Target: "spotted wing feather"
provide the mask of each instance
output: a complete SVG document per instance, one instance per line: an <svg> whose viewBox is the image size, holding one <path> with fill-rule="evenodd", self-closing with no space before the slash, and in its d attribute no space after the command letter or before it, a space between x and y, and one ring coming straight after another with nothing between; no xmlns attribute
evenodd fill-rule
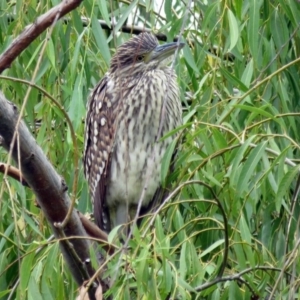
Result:
<svg viewBox="0 0 300 300"><path fill-rule="evenodd" d="M110 230L110 223L109 214L105 199L106 195L106 189L108 174L110 169L111 151L114 138L113 109L107 91L107 77L104 77L94 89L88 104L85 130L84 170L85 175L88 180L91 195L94 206L94 217L97 225L103 230L107 232Z"/></svg>

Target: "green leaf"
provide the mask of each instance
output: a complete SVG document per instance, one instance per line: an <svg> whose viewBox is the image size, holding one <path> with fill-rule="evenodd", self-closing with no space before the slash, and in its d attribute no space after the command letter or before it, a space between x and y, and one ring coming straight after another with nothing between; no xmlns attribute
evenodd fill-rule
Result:
<svg viewBox="0 0 300 300"><path fill-rule="evenodd" d="M206 255L212 253L210 252L214 252L212 251L217 248L221 245L224 244L224 239L220 239L218 240L211 245L199 255L199 258L202 258L206 256Z"/></svg>
<svg viewBox="0 0 300 300"><path fill-rule="evenodd" d="M43 42L42 44L41 42L32 54L28 63L26 67L25 68L24 72L26 72L30 67L33 61L36 59L38 54L40 50L43 45Z"/></svg>
<svg viewBox="0 0 300 300"><path fill-rule="evenodd" d="M230 9L227 9L227 17L229 22L230 34L230 45L228 51L229 52L235 47L239 38L239 27L236 19L233 13Z"/></svg>
<svg viewBox="0 0 300 300"><path fill-rule="evenodd" d="M263 143L258 144L251 152L244 165L242 168L237 184L237 196L241 196L242 192L246 190L248 185L248 182L251 177L254 173L254 169L256 168L258 163L261 158L265 153L265 149L267 144L267 142L263 142Z"/></svg>
<svg viewBox="0 0 300 300"><path fill-rule="evenodd" d="M167 20L171 20L173 16L172 9L172 0L165 0L164 3L164 9L166 16Z"/></svg>
<svg viewBox="0 0 300 300"><path fill-rule="evenodd" d="M71 62L71 73L73 78L72 82L73 81L75 77L78 73L77 71L78 65L78 61L79 57L80 49L82 45L82 39L85 33L86 29L82 31L82 32L77 39Z"/></svg>
<svg viewBox="0 0 300 300"><path fill-rule="evenodd" d="M245 85L245 86L249 87L252 80L253 72L253 59L250 59L246 67L244 72L243 73L241 80Z"/></svg>
<svg viewBox="0 0 300 300"><path fill-rule="evenodd" d="M108 67L111 58L110 49L109 49L107 40L104 34L103 30L100 25L96 17L94 15L92 18L92 29L93 35L96 41L98 48L99 49L102 56Z"/></svg>
<svg viewBox="0 0 300 300"><path fill-rule="evenodd" d="M248 35L248 42L252 56L255 61L258 59L258 49L259 29L260 20L259 18L260 12L260 8L262 1L258 0L252 0L249 4L249 14Z"/></svg>
<svg viewBox="0 0 300 300"><path fill-rule="evenodd" d="M169 172L170 166L171 161L173 156L175 147L177 143L177 139L174 139L170 144L167 149L165 153L162 161L161 170L161 178L162 186L165 187L166 185L166 179Z"/></svg>
<svg viewBox="0 0 300 300"><path fill-rule="evenodd" d="M299 165L295 167L294 167L287 172L282 179L279 184L278 191L276 195L275 201L276 205L276 211L280 211L281 206L283 202L283 198L286 193L290 192L290 191L292 187L292 183L299 175L300 167Z"/></svg>
<svg viewBox="0 0 300 300"><path fill-rule="evenodd" d="M76 80L71 100L70 105L68 112L70 118L74 126L74 130L76 131L81 123L82 118L85 116L85 107L83 102L82 87L82 79L81 74L79 74L76 79Z"/></svg>
<svg viewBox="0 0 300 300"><path fill-rule="evenodd" d="M183 49L183 54L184 58L189 66L191 67L196 74L199 74L199 71L195 62L194 57L192 54L192 53L189 47L185 46Z"/></svg>
<svg viewBox="0 0 300 300"><path fill-rule="evenodd" d="M251 233L250 231L247 223L244 216L242 215L241 214L240 223L240 230L242 239L245 241L250 245L251 245Z"/></svg>
<svg viewBox="0 0 300 300"><path fill-rule="evenodd" d="M224 68L220 67L220 72L221 72L223 76L225 76L230 83L234 86L235 86L240 90L243 92L247 92L248 91L248 87L239 79L237 77L230 73Z"/></svg>
<svg viewBox="0 0 300 300"><path fill-rule="evenodd" d="M254 140L255 136L251 136L250 138L245 141L244 142L238 150L237 153L235 152L231 155L233 155L232 160L233 162L231 168L229 168L229 169L226 176L230 177L230 181L233 185L237 185L237 180L239 176L239 174L238 169L246 151L247 151L249 146L252 142Z"/></svg>
<svg viewBox="0 0 300 300"><path fill-rule="evenodd" d="M20 291L21 299L27 299L27 292L29 281L31 277L31 271L34 266L34 262L33 261L35 257L35 252L28 252L30 253L26 255L22 261L21 265L20 274ZM36 246L33 247L36 248Z"/></svg>
<svg viewBox="0 0 300 300"><path fill-rule="evenodd" d="M108 2L107 2L104 0L98 0L98 3L99 9L101 13L102 17L108 26L110 29L111 27L111 25L108 11L107 6Z"/></svg>
<svg viewBox="0 0 300 300"><path fill-rule="evenodd" d="M54 69L56 69L56 63L55 54L55 50L53 42L51 38L48 41L46 48L46 51L48 58L50 61L53 68Z"/></svg>
<svg viewBox="0 0 300 300"><path fill-rule="evenodd" d="M186 250L187 246L187 242L184 242L182 245L180 254L180 258L179 273L182 279L183 277L183 280L186 276L187 270L186 262L187 256Z"/></svg>
<svg viewBox="0 0 300 300"><path fill-rule="evenodd" d="M249 111L254 113L254 114L252 118L255 118L257 116L264 116L268 118L272 118L275 122L276 120L276 118L274 118L274 115L266 111L266 107L255 107L250 105L236 104L235 107L238 108Z"/></svg>

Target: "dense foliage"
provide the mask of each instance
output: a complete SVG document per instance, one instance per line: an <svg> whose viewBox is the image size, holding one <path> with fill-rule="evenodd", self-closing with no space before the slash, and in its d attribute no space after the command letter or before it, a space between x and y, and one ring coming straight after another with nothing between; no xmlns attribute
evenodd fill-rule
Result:
<svg viewBox="0 0 300 300"><path fill-rule="evenodd" d="M170 1L124 1L84 0L80 7L43 34L26 49L0 77L0 90L20 108L24 102L30 81L34 83L25 106L24 119L49 159L66 181L71 194L77 162L79 166L79 182L76 188L77 208L83 212L92 211L80 161L83 145L83 124L89 89L93 87L108 69L110 59L117 46L129 38L131 34L119 32L124 24L144 27L166 35L169 40L178 35L187 44L175 64L182 95L184 126L180 128L181 140L173 172L167 175L172 149L166 155L162 169L162 181L174 192L155 217L150 216L139 230L135 230L127 252L117 252L114 256L106 258L107 276L113 277L115 283L110 291L115 299L228 299L263 299L271 294L276 299L294 299L298 297L300 267L299 246L299 168L300 110L299 100L300 2L291 0ZM0 299L75 299L77 287L65 266L57 242L49 239L51 232L30 190L11 178L1 176L0 198ZM0 54L27 25L60 1L56 0L0 0ZM78 142L75 148L65 112L69 116ZM7 153L0 149L0 161L7 162ZM101 29L97 20L107 23L111 30ZM112 28L111 19L115 20Z"/></svg>

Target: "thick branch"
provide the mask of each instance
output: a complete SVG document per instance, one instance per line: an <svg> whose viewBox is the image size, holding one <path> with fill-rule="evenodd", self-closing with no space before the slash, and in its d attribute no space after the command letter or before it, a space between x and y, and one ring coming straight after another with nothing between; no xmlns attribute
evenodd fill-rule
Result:
<svg viewBox="0 0 300 300"><path fill-rule="evenodd" d="M0 57L0 73L2 73L5 69L9 68L11 64L20 53L25 49L47 28L54 22L57 17L58 20L80 5L83 0L71 0L67 1L62 1L61 3L54 7L44 14L37 18L35 22L27 26L23 32L17 37Z"/></svg>
<svg viewBox="0 0 300 300"><path fill-rule="evenodd" d="M76 236L87 236L76 211L74 210L69 221L63 229L57 227L54 225L63 221L68 211L70 202L63 179L58 175L30 133L25 124L21 122L18 129L18 136L17 141L13 147L12 156L16 163L20 160L19 168L27 183L31 187L35 194L39 205L43 211L52 228L54 234L56 238L61 238L63 234L65 237ZM85 263L89 258L89 247L91 246L87 239L73 239L69 241L61 241L60 244L64 257L74 277L80 286L84 281L93 275L94 271L90 265ZM3 138L2 145L5 149L9 150L16 125L18 115L16 106L9 102L0 92L0 134ZM95 298L90 296L90 299Z"/></svg>
<svg viewBox="0 0 300 300"><path fill-rule="evenodd" d="M104 242L103 249L104 249L111 254L113 253L113 245L107 245L108 237L107 239L107 234L103 231L86 217L81 213L82 212L77 211L78 214L81 222L86 232L89 236L99 240L99 242ZM21 173L20 170L14 167L4 163L0 162L0 173L6 174L8 176L20 182L20 183L25 186L29 186L28 185Z"/></svg>

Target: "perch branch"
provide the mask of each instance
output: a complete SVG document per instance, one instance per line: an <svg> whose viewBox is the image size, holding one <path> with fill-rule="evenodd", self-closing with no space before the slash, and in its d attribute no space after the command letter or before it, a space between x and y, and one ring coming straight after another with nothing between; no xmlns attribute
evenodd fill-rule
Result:
<svg viewBox="0 0 300 300"><path fill-rule="evenodd" d="M45 215L52 228L55 237L59 239L61 236L61 230L54 225L63 221L68 211L70 204L70 199L67 194L63 180L56 172L32 136L25 124L21 122L17 129L19 137L12 148L12 156L16 163L20 162L19 168L22 170L22 174L26 182L36 195L38 203ZM68 242L61 241L60 246L65 259L77 283L81 286L87 279L86 273L90 277L95 273L91 266L84 263L90 259L89 250L91 245L88 239L75 239ZM8 151L10 148L18 117L17 108L0 93L0 134L2 137L2 146ZM63 230L63 234L67 237L74 236L87 236L77 213L74 209L70 218ZM96 287L91 287L89 294L91 300L94 299ZM75 250L77 257L74 256L70 250L70 243ZM101 282L104 292L109 287L103 282Z"/></svg>
<svg viewBox="0 0 300 300"><path fill-rule="evenodd" d="M86 216L79 211L77 211L80 220L86 232L89 236L94 238L100 241L107 243L107 234L103 231L86 217ZM29 186L24 178L21 173L20 170L12 166L8 166L7 164L0 162L0 173L6 174L5 173L6 168L8 168L6 175L18 181L23 185L28 187ZM109 246L105 244L102 248L112 255L113 252L113 245L109 245Z"/></svg>

